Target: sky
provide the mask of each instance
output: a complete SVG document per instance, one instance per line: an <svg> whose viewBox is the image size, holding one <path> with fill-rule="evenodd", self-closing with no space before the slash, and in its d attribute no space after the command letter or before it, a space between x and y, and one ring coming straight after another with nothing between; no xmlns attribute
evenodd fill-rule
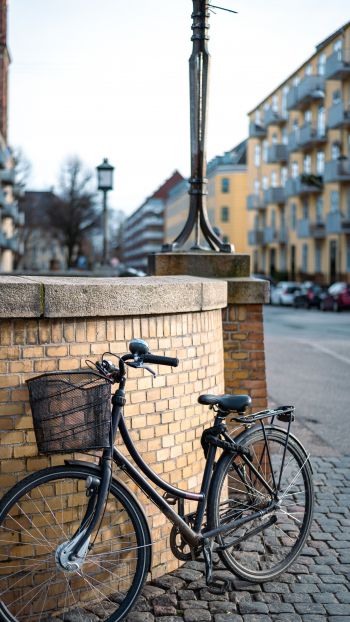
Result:
<svg viewBox="0 0 350 622"><path fill-rule="evenodd" d="M191 53L191 0L8 0L8 44L12 60L9 77L9 142L12 147L20 147L32 166L27 189L44 190L57 186L60 168L67 157L77 155L92 171L106 156L115 167L114 188L108 199L110 207L131 213L177 169L186 178L190 173L188 60ZM249 112L313 53L316 45L350 19L349 0L212 0L213 4L237 10L237 16L220 10L211 15L209 49L211 57L207 154L209 159L230 149L247 137Z"/></svg>

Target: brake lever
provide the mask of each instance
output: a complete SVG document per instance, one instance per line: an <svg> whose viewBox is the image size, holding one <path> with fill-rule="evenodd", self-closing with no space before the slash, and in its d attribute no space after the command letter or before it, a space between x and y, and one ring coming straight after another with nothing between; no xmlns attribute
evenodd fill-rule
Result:
<svg viewBox="0 0 350 622"><path fill-rule="evenodd" d="M149 372L154 376L152 377L157 377L157 373L149 367L145 365L144 365L142 361L138 362L127 362L126 364L131 367L138 369L142 368L143 369L147 370Z"/></svg>

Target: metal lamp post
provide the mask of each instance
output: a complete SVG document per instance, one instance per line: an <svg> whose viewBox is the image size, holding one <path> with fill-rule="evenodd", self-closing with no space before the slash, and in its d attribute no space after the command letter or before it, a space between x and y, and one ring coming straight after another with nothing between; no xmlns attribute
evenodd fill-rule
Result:
<svg viewBox="0 0 350 622"><path fill-rule="evenodd" d="M109 232L108 217L107 196L107 192L113 189L113 179L114 167L110 165L107 158L104 158L102 164L96 167L98 183L98 190L101 190L103 194L103 265L109 265Z"/></svg>

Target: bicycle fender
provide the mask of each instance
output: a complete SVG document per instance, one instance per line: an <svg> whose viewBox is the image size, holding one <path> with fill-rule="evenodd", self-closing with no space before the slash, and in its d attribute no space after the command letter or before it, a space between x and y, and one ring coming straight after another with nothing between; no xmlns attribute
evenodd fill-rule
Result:
<svg viewBox="0 0 350 622"><path fill-rule="evenodd" d="M242 432L233 439L240 444L243 444L244 437L248 437L256 431L255 427L250 428L252 429L242 431ZM299 439L290 432L290 438L296 443L303 453L306 459L308 454L305 448ZM271 430L276 430L284 432L286 435L286 430L279 426L272 425L268 425L264 427L266 431ZM312 473L314 473L312 462L308 458L308 462L310 466Z"/></svg>
<svg viewBox="0 0 350 622"><path fill-rule="evenodd" d="M150 560L149 565L148 572L151 572L153 557L153 544L149 524L146 515L142 506L139 501L135 495L126 485L126 484L119 479L112 477L112 482L117 484L124 489L129 496L131 496L143 518L147 529L149 540L151 544L150 549ZM87 467L100 473L100 467L98 464L80 460L68 459L63 462L69 466L82 466Z"/></svg>

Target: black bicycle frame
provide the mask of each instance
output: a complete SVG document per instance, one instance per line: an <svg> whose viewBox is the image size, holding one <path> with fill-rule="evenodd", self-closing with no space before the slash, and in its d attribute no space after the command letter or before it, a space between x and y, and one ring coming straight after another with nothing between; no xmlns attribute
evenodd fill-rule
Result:
<svg viewBox="0 0 350 622"><path fill-rule="evenodd" d="M249 516L239 519L218 528L201 531L202 523L206 508L210 485L212 478L217 448L214 444L210 444L202 480L200 492L195 493L179 489L164 481L146 464L134 445L126 426L125 420L120 408L118 427L123 441L130 455L136 464L146 477L173 499L195 501L197 502L194 529L189 526L184 519L150 484L145 478L115 446L113 450L113 461L126 473L160 510L177 528L191 547L196 547L205 539L230 531L263 515L269 513L274 506L273 499L268 507ZM272 497L274 496L274 492L246 455L240 454L244 462L251 470ZM219 413L215 419L214 426L222 424L223 418ZM232 454L237 453L234 441L230 439L232 446Z"/></svg>

